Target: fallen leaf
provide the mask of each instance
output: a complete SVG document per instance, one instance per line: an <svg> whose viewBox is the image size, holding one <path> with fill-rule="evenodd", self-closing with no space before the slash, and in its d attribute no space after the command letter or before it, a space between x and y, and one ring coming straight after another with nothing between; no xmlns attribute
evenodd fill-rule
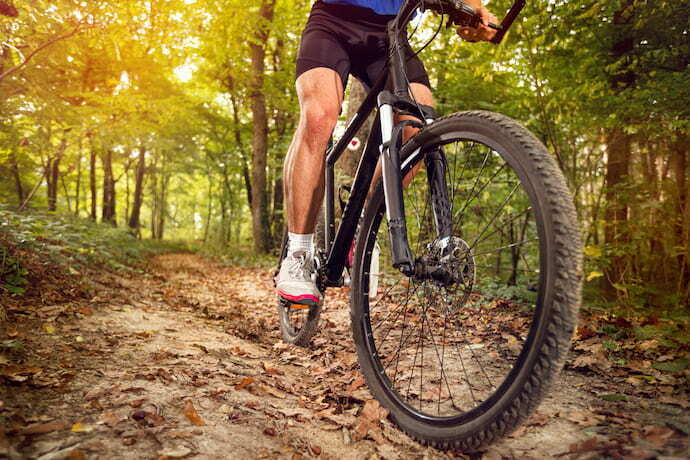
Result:
<svg viewBox="0 0 690 460"><path fill-rule="evenodd" d="M128 403L132 408L138 408L142 406L142 404L147 400L144 398L139 399L133 400Z"/></svg>
<svg viewBox="0 0 690 460"><path fill-rule="evenodd" d="M312 414L310 410L299 408L282 408L277 411L288 417L301 417L305 419L312 419Z"/></svg>
<svg viewBox="0 0 690 460"><path fill-rule="evenodd" d="M235 390L240 390L243 388L256 382L255 378L249 377L245 377L245 378L241 380L241 382L234 386Z"/></svg>
<svg viewBox="0 0 690 460"><path fill-rule="evenodd" d="M643 435L641 437L644 441L654 446L659 448L663 447L674 434L674 430L666 427L660 426L648 426L650 427L645 427Z"/></svg>
<svg viewBox="0 0 690 460"><path fill-rule="evenodd" d="M84 395L84 400L89 401L97 399L109 393L110 393L111 389L109 388L105 388L107 389L93 389L89 391Z"/></svg>
<svg viewBox="0 0 690 460"><path fill-rule="evenodd" d="M99 423L104 424L109 426L113 426L119 422L121 418L117 414L115 411L109 409L104 411L101 415L99 419Z"/></svg>
<svg viewBox="0 0 690 460"><path fill-rule="evenodd" d="M0 375L4 376L11 380L18 381L24 381L29 378L29 376L39 373L43 370L39 367L27 366L21 366L11 365L9 366L3 366L0 370Z"/></svg>
<svg viewBox="0 0 690 460"><path fill-rule="evenodd" d="M194 343L196 344L192 344L192 346L197 348L201 350L205 353L208 354L209 352L208 348L203 345Z"/></svg>
<svg viewBox="0 0 690 460"><path fill-rule="evenodd" d="M550 418L546 415L538 413L536 413L524 423L528 426L543 426L547 424Z"/></svg>
<svg viewBox="0 0 690 460"><path fill-rule="evenodd" d="M367 400L360 414L360 416L370 421L379 421L386 418L389 412L387 409L380 407L380 403L376 400Z"/></svg>
<svg viewBox="0 0 690 460"><path fill-rule="evenodd" d="M690 403L687 399L679 398L675 398L667 395L663 395L658 398L658 401L662 403L667 404L677 405L685 409L690 409Z"/></svg>
<svg viewBox="0 0 690 460"><path fill-rule="evenodd" d="M600 449L600 444L598 438L592 437L585 440L575 443L571 444L569 447L569 453L581 453L594 451Z"/></svg>
<svg viewBox="0 0 690 460"><path fill-rule="evenodd" d="M73 449L66 455L65 459L68 460L85 460L86 458L85 452L79 449Z"/></svg>
<svg viewBox="0 0 690 460"><path fill-rule="evenodd" d="M490 449L482 455L481 460L502 460L502 455L497 451L493 449Z"/></svg>
<svg viewBox="0 0 690 460"><path fill-rule="evenodd" d="M79 422L76 423L71 426L71 432L91 432L94 428L88 425L85 425Z"/></svg>
<svg viewBox="0 0 690 460"><path fill-rule="evenodd" d="M194 432L182 431L171 431L166 434L167 437L175 439L191 439L195 434Z"/></svg>
<svg viewBox="0 0 690 460"><path fill-rule="evenodd" d="M353 381L346 389L346 391L351 392L352 392L359 388L365 384L365 381L363 377L359 377Z"/></svg>
<svg viewBox="0 0 690 460"><path fill-rule="evenodd" d="M193 425L200 426L204 426L206 425L197 412L191 400L185 400L183 411L185 415Z"/></svg>
<svg viewBox="0 0 690 460"><path fill-rule="evenodd" d="M150 427L153 427L161 425L165 423L165 419L159 415L148 411L140 410L133 413L131 417L138 422L143 423Z"/></svg>
<svg viewBox="0 0 690 460"><path fill-rule="evenodd" d="M188 448L184 447L178 447L180 448L175 448L162 450L157 453L162 459L169 458L182 458L187 456L191 454L192 450Z"/></svg>
<svg viewBox="0 0 690 460"><path fill-rule="evenodd" d="M283 391L269 385L262 385L264 384L260 385L260 386L262 390L277 398L281 399L285 399L287 397L287 393L283 392Z"/></svg>
<svg viewBox="0 0 690 460"><path fill-rule="evenodd" d="M51 432L56 431L64 430L70 426L69 424L61 421L53 421L53 422L34 424L27 427L20 431L22 434L27 435L43 434Z"/></svg>
<svg viewBox="0 0 690 460"><path fill-rule="evenodd" d="M598 396L600 397L600 398L606 401L614 402L619 401L624 401L628 400L626 395L618 394L603 394Z"/></svg>

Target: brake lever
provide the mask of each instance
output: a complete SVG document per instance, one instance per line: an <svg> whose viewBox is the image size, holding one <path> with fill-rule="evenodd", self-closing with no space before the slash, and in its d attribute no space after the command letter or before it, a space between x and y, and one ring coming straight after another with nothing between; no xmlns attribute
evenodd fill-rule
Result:
<svg viewBox="0 0 690 460"><path fill-rule="evenodd" d="M459 0L445 0L452 5L454 11L450 15L450 20L447 24L447 28L453 25L477 28L480 24L480 19L475 9ZM491 43L498 44L502 41L507 31L511 26L525 5L526 0L515 0L511 8L506 15L500 25L489 23L488 27L497 31L496 35L491 39Z"/></svg>

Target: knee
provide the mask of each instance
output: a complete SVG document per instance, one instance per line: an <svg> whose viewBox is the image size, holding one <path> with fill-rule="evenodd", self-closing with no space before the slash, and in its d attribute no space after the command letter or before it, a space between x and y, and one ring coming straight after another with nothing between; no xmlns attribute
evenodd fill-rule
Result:
<svg viewBox="0 0 690 460"><path fill-rule="evenodd" d="M328 139L333 131L339 115L340 109L337 104L322 104L307 104L303 107L301 115L301 123L304 130L311 136L317 137L321 139Z"/></svg>

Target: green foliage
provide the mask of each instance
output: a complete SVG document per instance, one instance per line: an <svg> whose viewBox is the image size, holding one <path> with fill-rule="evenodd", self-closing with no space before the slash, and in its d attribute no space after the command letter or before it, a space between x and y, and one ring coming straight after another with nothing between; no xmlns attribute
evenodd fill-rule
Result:
<svg viewBox="0 0 690 460"><path fill-rule="evenodd" d="M0 349L18 350L19 351L23 350L25 348L23 344L20 342L16 340L2 340L4 341L0 341Z"/></svg>
<svg viewBox="0 0 690 460"><path fill-rule="evenodd" d="M23 57L57 37L76 32L37 53L30 62L0 82L0 200L15 207L37 185L30 207L45 209L48 167L60 154L57 209L80 217L90 213L89 156L94 155L95 218L103 208L104 156L112 153L116 225L125 226L132 214L137 152L144 148L146 163L139 235L165 237L199 241L231 260L253 260L237 247L249 247L252 237L248 187L252 186L251 48L258 27L268 27L263 88L269 120L266 190L273 239L278 241L283 220L280 177L284 158L299 112L294 86L294 62L311 1L277 0L270 25L258 15L258 3L229 0L166 0L162 2L111 1L85 2L38 0L18 3L18 18L0 17L0 73L21 63ZM610 2L599 0L531 0L502 45L464 43L446 27L421 55L430 76L440 114L469 109L493 109L517 119L533 131L556 157L573 192L588 251L585 269L587 301L607 303L605 308L682 317L689 300L690 217L687 188L690 176L687 142L690 123L687 57L690 53L687 37L688 2L633 0ZM115 253L121 249L124 259L136 259L148 243L137 242L124 232L59 218L54 225L13 220L20 233L30 227L43 239L55 234L59 244L41 242L46 253L57 258L99 258L105 263L122 264ZM623 183L606 190L610 134L616 128L629 136L629 170ZM533 300L527 279L499 292L488 281L481 289L498 297ZM425 13L411 44L419 49L440 25L440 17ZM624 222L612 222L606 210L618 201L629 207ZM16 272L7 289L22 290L22 276L9 261L2 269ZM511 0L492 0L487 6L500 17ZM615 227L623 236L611 243L607 230ZM103 257L102 247L112 238L113 253ZM502 191L479 198L499 202ZM623 274L619 280L609 275L615 268ZM87 242L78 241L83 229Z"/></svg>
<svg viewBox="0 0 690 460"><path fill-rule="evenodd" d="M656 369L667 372L682 372L687 368L690 363L690 359L686 358L681 358L671 361L661 362L657 362L651 366Z"/></svg>
<svg viewBox="0 0 690 460"><path fill-rule="evenodd" d="M18 260L10 255L7 248L3 246L0 246L0 289L6 291L12 295L20 295L24 293L24 287L27 283L25 276L28 272L25 268L23 268Z"/></svg>
<svg viewBox="0 0 690 460"><path fill-rule="evenodd" d="M224 266L241 267L254 267L271 268L276 266L277 254L256 254L251 247L237 247L229 248L215 247L207 245L201 248L199 252L203 255L211 258L217 261Z"/></svg>
<svg viewBox="0 0 690 460"><path fill-rule="evenodd" d="M178 241L140 240L125 230L116 228L106 224L98 224L89 220L54 214L32 213L19 214L0 208L0 236L22 250L36 252L43 258L65 269L69 274L76 275L80 274L80 267L84 265L92 266L102 264L116 270L131 270L133 265L149 256L170 251L183 252L196 250L190 242ZM19 277L25 277L29 274L26 268L21 268L16 260L8 257L8 264L3 265L13 274L15 280ZM15 281L14 288L19 289L27 282L23 281ZM3 277L3 288L12 291L4 286L11 284L7 277ZM17 290L16 294L22 294L23 290Z"/></svg>
<svg viewBox="0 0 690 460"><path fill-rule="evenodd" d="M536 292L530 291L529 286L522 284L517 284L513 286L505 284L504 282L497 283L493 282L487 282L479 285L478 288L479 292L491 298L506 299L513 299L523 301L532 304L536 302L537 299Z"/></svg>

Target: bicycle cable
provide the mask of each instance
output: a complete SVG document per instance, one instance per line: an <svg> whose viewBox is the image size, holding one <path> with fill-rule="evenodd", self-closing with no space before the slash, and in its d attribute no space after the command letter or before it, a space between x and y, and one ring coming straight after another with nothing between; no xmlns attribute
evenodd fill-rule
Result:
<svg viewBox="0 0 690 460"><path fill-rule="evenodd" d="M413 55L406 59L406 63L410 59L417 56L428 47L428 46L439 34L444 22L445 14L444 12L441 12L441 20L439 21L439 25L436 30L432 36L420 49L416 51ZM410 95L412 100L416 106L419 113L423 115L423 113L420 105L416 99L413 92L410 90ZM407 36L407 41L414 36L421 22L420 20L412 32L412 33ZM404 74L407 85L411 90L411 83L408 78L406 71ZM428 120L423 117L422 124L428 124ZM424 3L422 0L421 4L423 9Z"/></svg>

